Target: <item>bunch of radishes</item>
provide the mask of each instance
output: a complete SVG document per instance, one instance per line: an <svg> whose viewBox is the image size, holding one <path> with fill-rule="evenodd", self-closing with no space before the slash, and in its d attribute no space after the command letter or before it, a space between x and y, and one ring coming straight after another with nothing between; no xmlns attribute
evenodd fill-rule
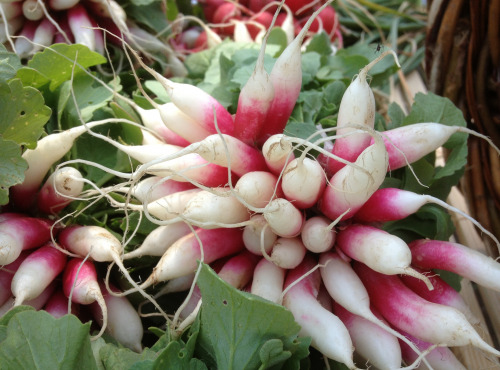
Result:
<svg viewBox="0 0 500 370"><path fill-rule="evenodd" d="M152 35L129 20L123 8L114 0L52 0L48 1L34 0L16 0L0 3L0 43L9 43L13 51L23 58L27 58L44 47L56 43L81 44L104 55L105 51L105 40L116 41L116 39L101 31L106 30L116 35L122 35L132 44L146 54L160 52L168 54L171 50Z"/></svg>
<svg viewBox="0 0 500 370"><path fill-rule="evenodd" d="M197 51L207 46L209 39L213 41L215 32L220 38L231 37L236 41L249 42L261 42L267 30L272 27L273 15L279 5L278 0L273 2L257 0L240 1L218 0L205 0L197 2L202 8L207 24L202 27L190 27L184 31L175 39L176 47L189 51ZM289 42L300 32L312 13L320 7L324 1L294 1L285 1L277 17L275 24L283 29ZM337 14L332 6L324 7L309 28L309 32L313 34L323 31L328 35L331 41L338 40L341 47L342 41Z"/></svg>
<svg viewBox="0 0 500 370"><path fill-rule="evenodd" d="M43 309L57 318L70 313L77 315L84 323L92 316L100 328L97 338L105 331L125 346L137 352L141 351L143 331L142 322L136 310L127 299L111 295L104 285L104 281L98 277L94 261L88 259L82 249L98 240L105 238L110 245L121 246L120 242L105 229L89 226L81 226L80 235L83 230L87 235L83 244L74 240L76 226L59 231L57 227L53 230L54 222L46 218L28 216L21 213L1 213L0 218L0 280L0 317L12 308L21 305L29 305L38 310Z"/></svg>
<svg viewBox="0 0 500 370"><path fill-rule="evenodd" d="M237 288L247 290L288 308L302 328L301 335L312 337L312 345L325 355L354 369L353 350L358 352L379 368L400 368L402 361L415 366L424 354L429 367L439 363L453 369L461 366L447 347L471 344L498 357L500 353L483 341L474 328L474 320L458 294L432 273L430 269L448 270L499 291L500 264L461 245L440 241L418 240L409 244L379 228L384 222L403 218L430 202L446 205L435 198L396 189L380 187L388 172L412 163L438 148L457 132L471 132L463 128L428 122L410 125L384 132L374 131L375 102L367 80L368 71L382 56L362 69L345 93L341 103L335 135L325 138L318 134L306 140L287 136L283 132L301 89L301 46L313 16L277 60L269 76L263 67L265 40L254 72L241 92L236 115L231 115L215 98L193 85L172 82L143 63L145 67L164 87L172 102L160 104L151 99L153 110L142 109L123 96L140 115L145 127L157 135L142 145L125 145L109 137L92 132L92 128L109 120L91 122L64 132L48 135L23 155L29 166L24 183L11 188L11 201L14 206L26 207L35 202L42 182L50 168L61 160L78 136L86 132L109 142L141 164L131 173L106 170L125 182L109 189L95 188L91 196L105 197L112 207L139 212L158 225L137 250L123 254L123 243L101 228L75 225L56 230L58 248L49 249L79 255L75 266L84 266L83 260L115 263L133 288L121 294L110 288L106 290L110 296L122 296L138 290L163 313L154 298L144 291L153 285L167 282L162 293L189 290L196 281L198 260L212 264L222 278ZM161 256L150 276L140 284L131 278L123 261L143 255ZM191 323L202 302L195 288L174 318L172 329L181 330ZM11 237L9 244L1 243L1 254L10 254L18 234L2 231L2 237ZM126 202L120 202L111 192L126 193ZM71 293L78 299L83 299L74 283ZM8 216L0 226L23 218ZM332 147L325 149L324 142L335 140ZM71 282L78 271L65 274ZM319 160L311 155L312 150L321 154Z"/></svg>

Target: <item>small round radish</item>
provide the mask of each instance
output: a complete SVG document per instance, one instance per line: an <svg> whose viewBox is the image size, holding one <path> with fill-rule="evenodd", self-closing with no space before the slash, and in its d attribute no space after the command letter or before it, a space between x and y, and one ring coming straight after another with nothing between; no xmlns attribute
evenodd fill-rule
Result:
<svg viewBox="0 0 500 370"><path fill-rule="evenodd" d="M271 229L263 215L259 214L256 214L251 216L249 224L244 227L243 236L243 242L246 248L251 252L262 257L263 253L263 249L268 254L271 250L273 245L278 237Z"/></svg>
<svg viewBox="0 0 500 370"><path fill-rule="evenodd" d="M278 198L271 201L265 208L263 213L264 217L273 231L278 235L284 237L293 237L300 234L304 221L304 217L301 211L296 208L291 202L283 198Z"/></svg>
<svg viewBox="0 0 500 370"><path fill-rule="evenodd" d="M302 241L308 250L315 253L321 253L330 250L334 245L336 237L336 233L330 226L331 221L325 217L321 216L315 216L306 220L302 229L301 236Z"/></svg>
<svg viewBox="0 0 500 370"><path fill-rule="evenodd" d="M300 238L296 237L292 238L282 238L277 239L273 246L271 251L270 260L278 266L285 269L292 269L298 266L302 261L307 251L302 242Z"/></svg>

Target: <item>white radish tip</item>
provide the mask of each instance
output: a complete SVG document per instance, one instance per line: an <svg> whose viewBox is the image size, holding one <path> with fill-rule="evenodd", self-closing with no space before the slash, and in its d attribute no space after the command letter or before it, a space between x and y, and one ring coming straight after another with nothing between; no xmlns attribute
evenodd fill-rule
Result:
<svg viewBox="0 0 500 370"><path fill-rule="evenodd" d="M423 281L426 285L429 290L434 290L432 283L428 277L423 274L418 272L412 268L410 267L408 267L403 270L405 275L408 275L416 278Z"/></svg>

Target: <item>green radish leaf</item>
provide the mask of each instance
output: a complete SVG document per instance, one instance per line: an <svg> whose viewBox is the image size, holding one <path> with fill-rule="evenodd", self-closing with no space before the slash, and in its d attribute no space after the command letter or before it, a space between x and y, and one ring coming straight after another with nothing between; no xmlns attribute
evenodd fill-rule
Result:
<svg viewBox="0 0 500 370"><path fill-rule="evenodd" d="M45 311L35 311L16 312L10 319L7 326L7 336L0 344L0 355L2 368L15 369L45 368L49 369L98 369L91 349L89 333L90 323L82 324L79 319L72 315L67 315L61 318L56 319Z"/></svg>
<svg viewBox="0 0 500 370"><path fill-rule="evenodd" d="M140 354L133 351L127 348L119 347L113 344L109 343L100 348L99 352L99 356L103 364L106 369L130 369L132 364L139 363L145 361L153 360L156 356L155 352L148 349L143 350Z"/></svg>
<svg viewBox="0 0 500 370"><path fill-rule="evenodd" d="M5 140L0 136L0 205L4 205L8 203L9 199L8 197L9 193L8 189L12 186L22 183L24 179L24 174L28 167L27 162L21 157L21 147L13 141Z"/></svg>
<svg viewBox="0 0 500 370"><path fill-rule="evenodd" d="M270 349L269 344L262 348L269 340L281 341L283 350L292 353L293 361L285 368L294 368L292 363L298 364L302 358L308 354L307 348L309 344L309 339L299 340L297 336L300 328L293 319L293 315L283 307L270 302L254 295L236 290L217 276L207 265L203 264L199 275L198 284L202 295L201 322L199 337L199 345L205 354L210 356L218 369L242 368L257 369L262 363L260 356L261 350L266 353L266 349ZM280 364L284 363L288 357L280 357ZM276 344L272 344L274 351ZM276 356L271 357L276 360ZM268 357L264 357L269 361Z"/></svg>
<svg viewBox="0 0 500 370"><path fill-rule="evenodd" d="M330 39L326 33L322 32L314 35L311 40L308 44L306 48L306 53L315 52L323 56L329 56L332 52L331 47L331 43Z"/></svg>
<svg viewBox="0 0 500 370"><path fill-rule="evenodd" d="M55 44L41 52L35 54L28 62L28 67L32 68L37 71L50 81L50 89L53 91L62 83L71 79L74 70L74 75L85 73L80 67L86 68L106 63L106 59L98 53L92 51L87 47L81 44L74 44L70 45L64 44ZM79 65L75 65L75 60Z"/></svg>
<svg viewBox="0 0 500 370"><path fill-rule="evenodd" d="M21 62L19 58L15 53L7 51L7 50L3 44L0 44L0 81L4 82L14 77L16 73L22 66Z"/></svg>

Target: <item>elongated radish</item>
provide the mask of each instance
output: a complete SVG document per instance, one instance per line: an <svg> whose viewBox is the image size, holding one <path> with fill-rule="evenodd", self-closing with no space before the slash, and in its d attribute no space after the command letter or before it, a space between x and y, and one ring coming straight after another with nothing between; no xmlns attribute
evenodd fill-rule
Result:
<svg viewBox="0 0 500 370"><path fill-rule="evenodd" d="M339 137L335 140L331 152L335 155L353 163L361 153L364 150L370 145L370 135L366 132L361 132L353 133L355 129L348 126L355 125L360 125L373 129L375 120L375 101L373 93L367 81L367 76L369 71L372 67L386 56L388 52L382 54L363 68L349 86L344 93L339 107L339 111L337 121L337 134ZM330 157L325 157L320 155L320 161L324 162L325 169L329 177L346 165Z"/></svg>
<svg viewBox="0 0 500 370"><path fill-rule="evenodd" d="M26 150L21 157L28 162L28 168L25 172L25 178L22 184L16 185L10 189L10 200L20 209L26 210L31 206L35 199L35 195L49 169L69 151L73 145L74 141L88 129L112 121L104 120L90 123L81 126L77 126L59 133L52 134L44 137L38 141L36 148Z"/></svg>
<svg viewBox="0 0 500 370"><path fill-rule="evenodd" d="M458 360L451 350L447 347L436 347L426 355L426 359L431 368L435 370L466 370L462 363ZM410 349L406 343L400 341L403 360L407 363L413 363L416 359L417 355L414 351ZM414 343L421 351L425 351L432 346L432 344L418 339L407 333L401 333ZM423 364L419 369L426 370L431 369Z"/></svg>
<svg viewBox="0 0 500 370"><path fill-rule="evenodd" d="M474 219L460 210L435 197L425 194L417 194L413 192L396 188L383 188L376 190L373 194L361 208L354 214L354 219L363 222L381 222L392 221L402 219L416 212L425 204L437 204L450 211L458 213L472 222L486 234L492 238L500 248L500 243L492 233L487 230Z"/></svg>
<svg viewBox="0 0 500 370"><path fill-rule="evenodd" d="M264 210L263 215L273 232L282 237L293 237L300 234L304 221L304 216L301 211L296 208L291 202L283 198L277 198L268 203Z"/></svg>
<svg viewBox="0 0 500 370"><path fill-rule="evenodd" d="M264 67L265 50L267 42L267 37L270 31L268 31L265 38L262 40L260 52L253 72L249 79L243 87L239 95L237 108L234 120L234 136L246 143L251 145L255 145L259 133L265 121L270 107L274 98L274 87L271 79ZM276 16L272 17L270 30L275 21ZM277 9L276 13L280 12Z"/></svg>
<svg viewBox="0 0 500 370"><path fill-rule="evenodd" d="M261 256L263 255L263 250L268 254L271 250L273 245L278 237L271 229L268 224L263 215L259 214L255 214L251 216L249 224L244 227L243 234L243 241L246 249L255 254Z"/></svg>
<svg viewBox="0 0 500 370"><path fill-rule="evenodd" d="M37 26L33 38L33 43L35 46L35 50L37 51L44 46L50 46L53 42L56 30L54 25L48 18L44 18Z"/></svg>
<svg viewBox="0 0 500 370"><path fill-rule="evenodd" d="M309 208L315 204L321 196L326 186L326 175L318 161L314 159L300 157L293 160L285 167L282 178L282 189L285 196L288 200L293 202L294 206L300 209L304 209Z"/></svg>
<svg viewBox="0 0 500 370"><path fill-rule="evenodd" d="M389 157L388 165L390 170L394 170L403 167L416 161L422 158L426 155L434 151L441 146L455 133L459 132L472 134L478 136L482 136L479 134L462 126L450 126L438 123L426 122L424 123L417 123L400 127L390 130L381 133L384 139Z"/></svg>
<svg viewBox="0 0 500 370"><path fill-rule="evenodd" d="M321 281L320 271L316 270L305 276L304 275L314 268L315 262L313 258L308 255L299 266L292 270L288 273L285 282L286 293L283 298L283 305L291 311L296 321L301 327L299 335L312 337L311 345L327 357L343 363L350 369L357 369L353 362L352 356L354 349L352 342L347 329L340 319L331 312L324 308L316 299Z"/></svg>
<svg viewBox="0 0 500 370"><path fill-rule="evenodd" d="M79 256L87 258L88 257L97 262L114 262L118 267L129 283L145 297L150 300L160 313L164 314L163 310L159 306L149 295L139 288L138 284L132 279L124 265L121 257L123 249L121 242L108 230L99 226L89 226L73 225L63 229L58 238L59 243L67 250Z"/></svg>
<svg viewBox="0 0 500 370"><path fill-rule="evenodd" d="M28 256L30 252L26 251L19 256L16 260L4 266L0 267L0 307L12 296L11 287L11 283L14 275L17 270L26 257Z"/></svg>
<svg viewBox="0 0 500 370"><path fill-rule="evenodd" d="M298 266L302 261L307 251L300 238L299 237L287 238L282 237L277 239L273 245L270 257L270 261L271 261L278 266L285 269L292 269Z"/></svg>
<svg viewBox="0 0 500 370"><path fill-rule="evenodd" d="M57 214L74 200L72 198L79 196L83 189L83 177L79 170L72 167L62 167L50 175L40 190L37 197L37 206L40 211L47 214Z"/></svg>
<svg viewBox="0 0 500 370"><path fill-rule="evenodd" d="M57 287L56 282L52 282L39 296L31 300L23 302L23 305L31 306L37 310L40 310L46 303ZM11 296L0 308L0 318L11 309L14 307L14 303L15 299Z"/></svg>
<svg viewBox="0 0 500 370"><path fill-rule="evenodd" d="M143 290L152 285L178 277L187 275L196 270L197 264L197 260L201 259L206 263L210 263L220 258L228 256L243 250L242 235L242 230L236 229L221 228L217 229L200 229L177 240L166 252L157 264L152 273L145 282L140 285Z"/></svg>
<svg viewBox="0 0 500 370"><path fill-rule="evenodd" d="M175 241L191 232L191 228L184 222L178 222L173 224L162 226L160 226L147 235L143 242L139 247L132 251L124 254L123 259L129 259L144 256L162 256L166 251Z"/></svg>
<svg viewBox="0 0 500 370"><path fill-rule="evenodd" d="M170 280L152 297L156 299L162 296L167 294L181 292L189 290L193 283L195 275L195 273L182 276Z"/></svg>
<svg viewBox="0 0 500 370"><path fill-rule="evenodd" d="M275 303L280 303L282 294L286 270L280 267L264 258L261 259L254 268L252 283L250 292Z"/></svg>
<svg viewBox="0 0 500 370"><path fill-rule="evenodd" d="M478 324L479 322L478 318L474 316L470 308L464 300L462 296L446 282L433 272L429 270L428 271L422 270L416 267L412 267L417 271L427 276L434 288L433 290L429 290L423 282L413 277L406 275L402 275L400 276L405 285L412 289L416 293L423 298L431 302L447 305L455 308L463 313L472 324Z"/></svg>
<svg viewBox="0 0 500 370"><path fill-rule="evenodd" d="M388 155L382 140L380 137L376 136L377 140L360 154L354 163L358 167L350 166L344 167L332 176L319 202L319 208L326 216L333 220L342 215L344 220L352 217L380 186L385 178L387 167Z"/></svg>
<svg viewBox="0 0 500 370"><path fill-rule="evenodd" d="M25 58L29 56L33 51L36 47L28 40L33 40L36 30L37 22L26 20L19 34L20 37L16 38L14 42L15 50L17 54L18 54L20 58Z"/></svg>
<svg viewBox="0 0 500 370"><path fill-rule="evenodd" d="M367 291L360 279L352 268L350 264L343 259L340 254L333 252L322 253L319 261L322 266L320 270L323 282L329 294L335 302L350 312L371 322L392 335L408 344L417 353L419 353L417 347L379 318L372 310L370 304L370 299Z"/></svg>
<svg viewBox="0 0 500 370"><path fill-rule="evenodd" d="M243 250L225 262L218 273L218 275L226 282L238 289L243 289L252 279L253 273L257 263L259 261L259 257L246 250Z"/></svg>
<svg viewBox="0 0 500 370"><path fill-rule="evenodd" d="M142 349L142 341L144 330L141 319L136 310L127 298L109 294L102 282L99 287L103 293L104 304L107 309L107 318L106 332L124 346L136 352L140 353ZM90 305L93 316L102 327L105 321L106 313L102 310L102 306L95 302ZM119 292L118 288L110 285L110 288L115 292Z"/></svg>
<svg viewBox="0 0 500 370"><path fill-rule="evenodd" d="M419 273L410 266L412 261L412 254L408 245L400 238L385 231L371 226L353 224L338 232L336 244L345 254L357 261L364 263L374 270L387 275L406 274L422 280L430 290L433 287L425 275Z"/></svg>
<svg viewBox="0 0 500 370"><path fill-rule="evenodd" d="M263 208L275 197L281 196L282 194L278 185L278 177L267 171L251 171L253 172L248 172L239 178L234 187L235 192L248 204L257 208Z"/></svg>
<svg viewBox="0 0 500 370"><path fill-rule="evenodd" d="M331 221L323 216L315 216L307 219L304 223L301 234L301 238L304 245L310 252L319 253L326 252L332 248L336 239L336 234L330 225Z"/></svg>
<svg viewBox="0 0 500 370"><path fill-rule="evenodd" d="M31 217L12 217L0 223L0 265L5 265L9 264L17 259L23 250L32 249L40 246L50 240L51 236L51 230L52 222L46 219Z"/></svg>
<svg viewBox="0 0 500 370"><path fill-rule="evenodd" d="M315 18L323 8L327 6L332 1L328 1L311 16L301 31L297 36L287 47L281 54L276 61L271 71L270 76L274 89L274 98L268 111L266 119L258 135L258 142L261 146L271 135L282 133L292 112L300 92L302 83L301 50L303 40L310 26Z"/></svg>
<svg viewBox="0 0 500 370"><path fill-rule="evenodd" d="M175 193L193 189L194 185L188 182L183 182L166 179L156 176L152 176L140 181L130 189L133 196L142 202L151 202Z"/></svg>
<svg viewBox="0 0 500 370"><path fill-rule="evenodd" d="M378 369L385 370L399 369L401 367L402 357L401 348L396 337L372 322L360 316L351 313L339 304L334 302L334 306L333 311L345 325L353 342L356 351L372 365Z"/></svg>
<svg viewBox="0 0 500 370"><path fill-rule="evenodd" d="M73 258L68 261L63 274L63 291L66 297L68 297L71 302L84 305L88 305L94 302L97 302L101 308L104 318L99 334L95 337L93 337L94 340L100 337L106 328L108 319L107 308L103 295L98 282L97 273L93 262L89 260L85 260L80 258Z"/></svg>
<svg viewBox="0 0 500 370"><path fill-rule="evenodd" d="M47 312L56 318L63 317L69 313L78 316L80 305L71 302L70 306L70 310L68 313L68 304L69 302L68 297L65 296L62 290L57 289L50 297L43 308Z"/></svg>
<svg viewBox="0 0 500 370"><path fill-rule="evenodd" d="M412 263L421 268L426 269L440 269L450 271L495 291L500 291L500 263L478 251L457 243L435 240L415 240L409 244L413 258Z"/></svg>
<svg viewBox="0 0 500 370"><path fill-rule="evenodd" d="M94 51L96 47L95 35L89 15L81 3L76 5L68 9L67 13L68 21L69 26L75 38L75 43L81 44L87 46L90 50Z"/></svg>
<svg viewBox="0 0 500 370"><path fill-rule="evenodd" d="M276 175L280 175L283 170L288 163L295 158L293 152L293 146L291 142L286 139L285 135L281 134L277 134L271 136L267 139L262 147L262 151L267 165L270 171Z"/></svg>
<svg viewBox="0 0 500 370"><path fill-rule="evenodd" d="M48 285L63 271L66 263L66 255L55 247L51 241L31 253L21 264L14 275L11 285L11 290L15 298L15 305L21 305L24 301L33 299L43 292Z"/></svg>
<svg viewBox="0 0 500 370"><path fill-rule="evenodd" d="M499 357L500 352L486 343L474 329L461 312L451 307L430 302L420 297L409 288L396 276L380 274L361 263L354 263L353 267L367 289L370 296L371 301L389 323L398 328L422 340L441 346L462 346L470 344Z"/></svg>

